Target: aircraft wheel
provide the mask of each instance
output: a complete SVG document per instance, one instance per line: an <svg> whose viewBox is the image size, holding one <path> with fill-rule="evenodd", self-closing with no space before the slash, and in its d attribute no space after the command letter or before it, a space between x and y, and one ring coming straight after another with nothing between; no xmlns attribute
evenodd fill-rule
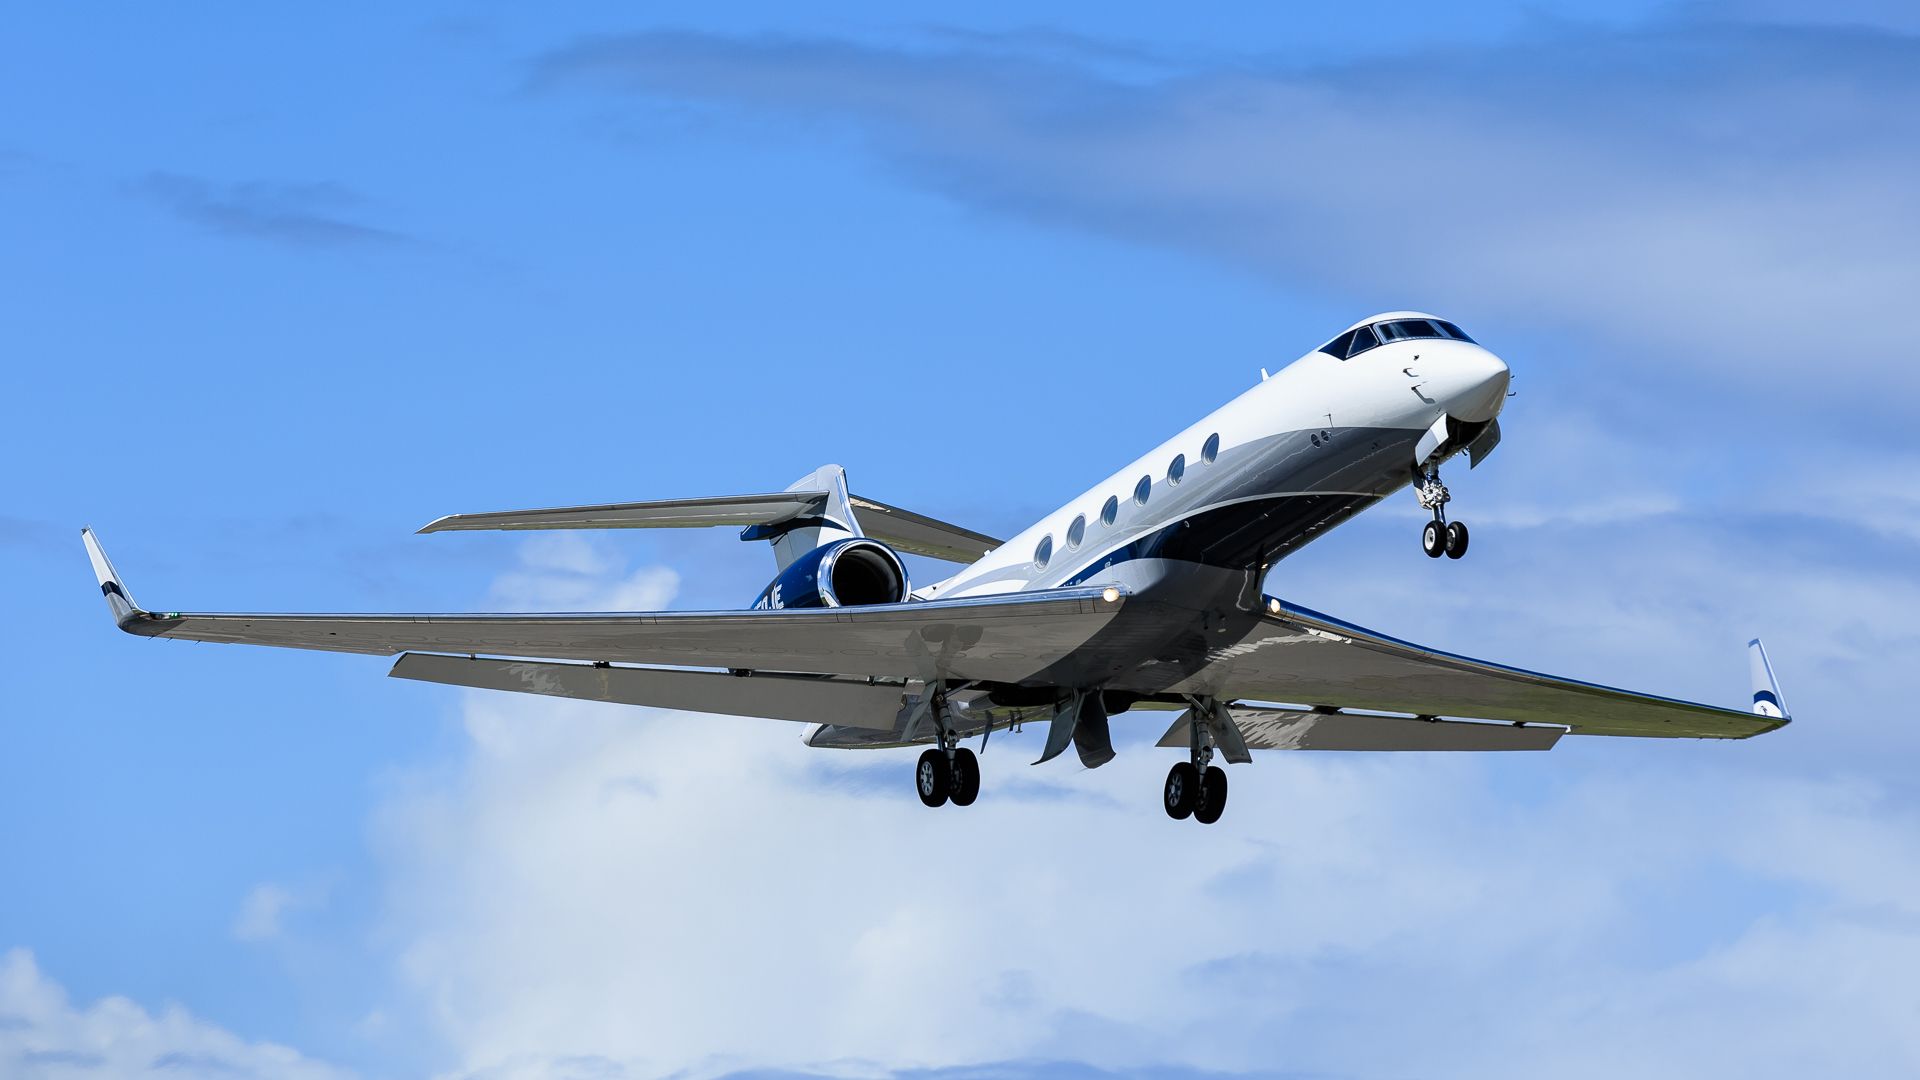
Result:
<svg viewBox="0 0 1920 1080"><path fill-rule="evenodd" d="M975 801L980 791L981 773L977 758L973 751L964 747L956 750L951 763L951 769L949 799L955 806L969 806Z"/></svg>
<svg viewBox="0 0 1920 1080"><path fill-rule="evenodd" d="M1193 812L1194 819L1204 824L1216 823L1223 813L1227 798L1228 786L1225 771L1215 765L1206 769L1202 783L1198 803Z"/></svg>
<svg viewBox="0 0 1920 1080"><path fill-rule="evenodd" d="M1430 558L1438 558L1445 552L1446 542L1446 529L1437 519L1427 523L1423 530L1422 537L1422 549Z"/></svg>
<svg viewBox="0 0 1920 1080"><path fill-rule="evenodd" d="M1463 523L1456 521L1446 526L1444 547L1446 556L1451 559L1459 559L1467 552L1469 541L1468 529Z"/></svg>
<svg viewBox="0 0 1920 1080"><path fill-rule="evenodd" d="M1186 818L1193 814L1200 794L1200 773L1191 762L1183 761L1174 765L1167 776L1163 792L1163 805L1169 816L1177 820Z"/></svg>
<svg viewBox="0 0 1920 1080"><path fill-rule="evenodd" d="M922 802L929 807L939 807L948 801L951 772L944 752L937 749L929 749L920 756L916 769L916 786Z"/></svg>

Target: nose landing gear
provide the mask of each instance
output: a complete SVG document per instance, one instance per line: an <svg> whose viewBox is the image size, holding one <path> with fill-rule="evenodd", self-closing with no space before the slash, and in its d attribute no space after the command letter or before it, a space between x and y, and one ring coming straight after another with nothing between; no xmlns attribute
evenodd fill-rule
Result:
<svg viewBox="0 0 1920 1080"><path fill-rule="evenodd" d="M1446 521L1445 507L1452 499L1436 470L1416 476L1416 493L1422 508L1431 510L1434 518L1422 528L1422 549L1429 558L1439 558L1442 554L1452 559L1462 558L1468 549L1469 533L1464 523Z"/></svg>

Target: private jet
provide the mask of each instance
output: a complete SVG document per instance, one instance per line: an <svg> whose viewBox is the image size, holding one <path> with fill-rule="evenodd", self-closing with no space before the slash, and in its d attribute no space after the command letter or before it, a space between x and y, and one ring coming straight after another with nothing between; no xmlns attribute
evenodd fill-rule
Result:
<svg viewBox="0 0 1920 1080"><path fill-rule="evenodd" d="M1549 750L1565 735L1732 739L1781 728L1790 720L1760 640L1749 642L1752 705L1729 709L1547 675L1413 644L1264 593L1273 566L1366 508L1407 488L1431 516L1421 532L1425 557L1461 559L1471 539L1465 523L1450 519L1440 466L1461 455L1475 468L1500 444L1498 418L1509 395L1509 367L1450 320L1405 310L1361 320L1005 541L851 492L843 468L824 465L781 492L456 515L433 520L420 532L725 527L771 546L778 572L747 610L524 614L206 614L138 607L90 529L82 536L99 584L122 631L146 637L399 656L390 676L465 687L801 722L808 747L847 749L925 746L912 775L925 805L972 805L982 788L979 758L963 741L1044 722L1039 765L1073 747L1087 769L1112 760L1114 718L1174 714L1156 745L1186 752L1167 774L1161 800L1171 818L1217 822L1227 801L1227 774L1213 759L1245 765L1254 750L1427 751ZM952 577L914 589L900 552L961 564Z"/></svg>

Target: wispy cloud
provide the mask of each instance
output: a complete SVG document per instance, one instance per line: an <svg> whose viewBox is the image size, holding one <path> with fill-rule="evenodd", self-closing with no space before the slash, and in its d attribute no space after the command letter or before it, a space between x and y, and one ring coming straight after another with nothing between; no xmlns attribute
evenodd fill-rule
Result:
<svg viewBox="0 0 1920 1080"><path fill-rule="evenodd" d="M349 1074L275 1043L249 1041L199 1019L175 1005L153 1013L124 997L107 997L82 1008L70 1003L63 988L41 972L31 952L17 948L0 955L0 1073L23 1078L85 1076L119 1077L177 1075L273 1078L277 1080L346 1080Z"/></svg>
<svg viewBox="0 0 1920 1080"><path fill-rule="evenodd" d="M304 248L378 247L410 243L406 234L356 219L367 200L349 187L335 183L295 183L260 180L226 184L178 173L151 172L134 184L134 189L189 223L214 232Z"/></svg>
<svg viewBox="0 0 1920 1080"><path fill-rule="evenodd" d="M1563 28L1512 43L1303 67L1251 60L1151 78L1116 78L1079 48L1037 53L950 34L925 47L889 48L847 40L654 33L587 39L539 59L536 86L585 88L852 125L902 175L972 206L1193 250L1374 309L1416 301L1454 313L1563 327L1620 347L1610 364L1701 367L1729 394L1763 397L1791 384L1801 400L1920 387L1920 370L1903 359L1900 309L1920 287L1920 206L1898 178L1920 169L1920 40L1856 27L1799 30L1680 20L1645 29ZM1804 379L1809 356L1821 358L1821 379Z"/></svg>

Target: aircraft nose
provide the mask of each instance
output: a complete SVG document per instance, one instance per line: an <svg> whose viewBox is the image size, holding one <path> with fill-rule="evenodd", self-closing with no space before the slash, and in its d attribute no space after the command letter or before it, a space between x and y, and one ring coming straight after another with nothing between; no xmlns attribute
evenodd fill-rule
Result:
<svg viewBox="0 0 1920 1080"><path fill-rule="evenodd" d="M1456 387L1448 397L1446 412L1456 419L1469 422L1489 421L1497 417L1503 407L1510 381L1510 369L1501 359L1484 349L1473 348L1451 358L1452 371L1449 380Z"/></svg>

